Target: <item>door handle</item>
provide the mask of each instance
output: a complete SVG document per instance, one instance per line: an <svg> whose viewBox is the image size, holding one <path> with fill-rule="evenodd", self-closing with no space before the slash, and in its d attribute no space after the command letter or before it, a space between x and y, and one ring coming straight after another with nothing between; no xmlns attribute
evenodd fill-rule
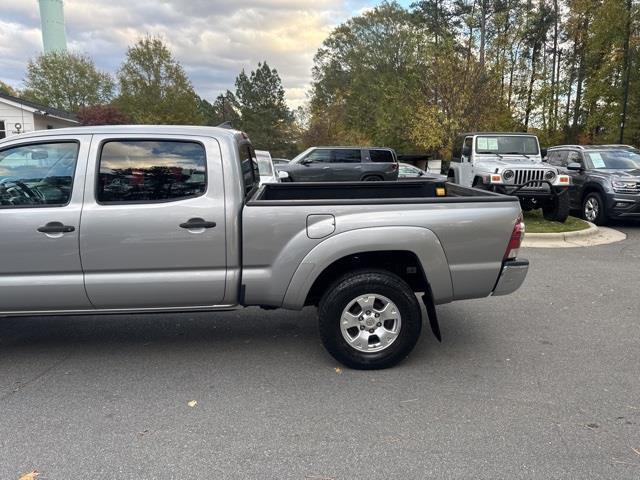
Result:
<svg viewBox="0 0 640 480"><path fill-rule="evenodd" d="M186 222L179 225L181 228L190 229L205 229L212 228L216 226L216 222L206 221L201 218L191 218Z"/></svg>
<svg viewBox="0 0 640 480"><path fill-rule="evenodd" d="M38 228L37 229L38 232L49 234L54 233L67 233L75 231L75 226L69 226L65 225L60 222L50 222L45 225Z"/></svg>

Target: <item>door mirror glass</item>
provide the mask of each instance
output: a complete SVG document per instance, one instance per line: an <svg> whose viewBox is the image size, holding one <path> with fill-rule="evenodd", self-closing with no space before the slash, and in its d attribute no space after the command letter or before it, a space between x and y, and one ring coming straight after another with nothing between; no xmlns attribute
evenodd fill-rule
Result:
<svg viewBox="0 0 640 480"><path fill-rule="evenodd" d="M471 153L471 147L466 145L462 147L462 155L466 157L468 157Z"/></svg>
<svg viewBox="0 0 640 480"><path fill-rule="evenodd" d="M544 162L545 160L548 152L546 148L542 148L541 151L541 156L543 159Z"/></svg>
<svg viewBox="0 0 640 480"><path fill-rule="evenodd" d="M573 171L581 171L582 169L582 167L580 163L574 162L572 162L567 165L567 169Z"/></svg>

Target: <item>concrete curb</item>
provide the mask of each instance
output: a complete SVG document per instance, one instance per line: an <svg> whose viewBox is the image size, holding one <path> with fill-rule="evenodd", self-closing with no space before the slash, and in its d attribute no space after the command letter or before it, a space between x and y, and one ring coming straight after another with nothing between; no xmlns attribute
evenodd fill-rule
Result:
<svg viewBox="0 0 640 480"><path fill-rule="evenodd" d="M522 246L532 248L572 248L608 244L617 242L626 239L626 234L613 229L605 227L599 227L592 223L588 222L589 226L587 229L572 232L550 233L526 233Z"/></svg>

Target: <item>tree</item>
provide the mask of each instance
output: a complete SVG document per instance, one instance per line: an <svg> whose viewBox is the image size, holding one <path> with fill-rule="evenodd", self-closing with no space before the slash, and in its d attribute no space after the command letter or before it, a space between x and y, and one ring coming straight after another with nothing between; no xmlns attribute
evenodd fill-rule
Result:
<svg viewBox="0 0 640 480"><path fill-rule="evenodd" d="M292 155L297 149L295 143L295 130L294 115L288 107L285 100L285 94L281 79L276 69L271 69L266 62L258 64L258 68L247 75L243 69L236 79L236 89L235 98L239 115L238 127L248 134L256 148L267 150L275 157ZM221 111L225 111L224 104Z"/></svg>
<svg viewBox="0 0 640 480"><path fill-rule="evenodd" d="M18 92L12 87L4 82L0 81L0 93L1 93L16 97L18 96Z"/></svg>
<svg viewBox="0 0 640 480"><path fill-rule="evenodd" d="M117 107L113 105L94 105L96 106L83 107L79 110L77 115L78 119L82 125L118 125L131 123L130 118Z"/></svg>
<svg viewBox="0 0 640 480"><path fill-rule="evenodd" d="M199 98L196 94L191 83L182 67L173 57L167 46L159 38L147 36L128 49L125 60L117 74L120 92L117 104L135 123L154 124L203 124L203 118L199 109Z"/></svg>
<svg viewBox="0 0 640 480"><path fill-rule="evenodd" d="M106 103L110 102L114 94L114 81L110 75L97 69L92 61L88 56L76 53L60 52L49 52L29 61L24 83L25 89L23 93L24 98L49 106L72 112L76 112L82 107Z"/></svg>
<svg viewBox="0 0 640 480"><path fill-rule="evenodd" d="M239 127L239 116L237 103L234 94L228 90L223 94L218 95L213 103L201 98L199 100L199 110L204 120L204 125L216 126L227 122L233 126Z"/></svg>

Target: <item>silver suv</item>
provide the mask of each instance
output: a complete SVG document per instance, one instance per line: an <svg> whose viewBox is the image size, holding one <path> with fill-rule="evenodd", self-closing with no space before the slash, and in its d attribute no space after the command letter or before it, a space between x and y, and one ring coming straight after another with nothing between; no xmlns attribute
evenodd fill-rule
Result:
<svg viewBox="0 0 640 480"><path fill-rule="evenodd" d="M569 197L567 193L570 183L570 176L561 174L554 166L542 163L542 154L537 137L531 134L517 133L476 132L459 135L455 141L450 164L443 166L443 173L447 174L449 182L515 196L519 198L523 211L542 208L545 218L556 221L565 222L569 214Z"/></svg>

